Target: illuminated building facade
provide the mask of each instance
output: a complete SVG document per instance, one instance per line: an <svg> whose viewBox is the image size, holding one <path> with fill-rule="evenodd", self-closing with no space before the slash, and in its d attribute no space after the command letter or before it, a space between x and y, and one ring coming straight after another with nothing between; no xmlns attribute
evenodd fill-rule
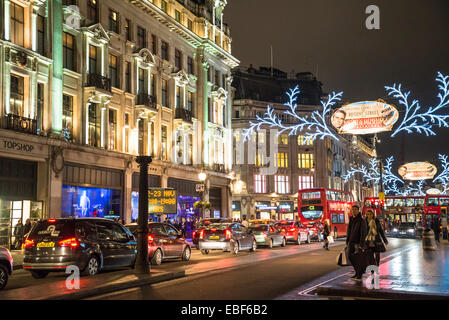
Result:
<svg viewBox="0 0 449 320"><path fill-rule="evenodd" d="M311 73L288 74L276 69L262 68L240 68L233 73L235 96L233 104L232 125L234 133L234 171L237 179L241 181L239 190L233 193L233 214L235 218L248 218L297 219L297 194L299 189L316 188L327 188L352 192L356 200L362 201L364 196L372 195L372 187L362 183L362 177L357 176L346 183L342 178L350 163L369 164L370 154L376 152L370 142L360 137L341 136L339 141L328 138L311 141L306 140L306 132L300 132L296 135L280 134L276 137L270 139L270 128L265 125L261 128L266 130L257 132L251 138L255 144L266 143L263 147L249 152L247 142L244 147L244 161L239 161L236 151L243 138L241 131L249 127L249 121L256 121L256 115L263 117L268 105L274 108L277 118L284 123L295 123L295 119L286 113L288 107L284 104L289 98L283 93L299 84L298 110L301 116L305 116L321 108L320 101L323 95L321 84ZM275 163L276 173L268 175L260 174L260 169L269 167L262 155L269 156ZM272 158L270 152L272 141L277 145Z"/></svg>
<svg viewBox="0 0 449 320"><path fill-rule="evenodd" d="M205 197L212 203L212 214L227 216L231 208L229 172L232 168L231 145L231 70L240 62L232 56L230 31L222 19L227 0L182 0L176 1L154 0L47 0L2 0L0 55L1 81L0 128L1 167L7 168L0 175L2 209L5 217L0 224L15 224L19 214L12 217L13 201L21 201L21 206L39 206L34 216L57 217L70 215L118 217L128 222L132 219L132 199L138 188L138 167L134 160L136 155L149 155L154 158L149 171L149 187L171 187L177 189L180 196L194 198L198 196L195 190L199 172L205 171L208 177ZM192 206L183 200L183 206ZM26 219L31 214L19 216Z"/></svg>

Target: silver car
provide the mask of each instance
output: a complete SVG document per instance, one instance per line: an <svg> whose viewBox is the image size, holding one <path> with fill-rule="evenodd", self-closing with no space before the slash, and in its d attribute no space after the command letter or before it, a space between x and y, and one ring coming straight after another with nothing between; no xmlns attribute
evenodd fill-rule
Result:
<svg viewBox="0 0 449 320"><path fill-rule="evenodd" d="M202 254L208 254L210 250L221 250L225 252L230 252L236 255L241 250L247 249L251 251L255 251L257 247L256 239L250 230L240 223L212 223L205 228L199 231L200 232L198 246Z"/></svg>
<svg viewBox="0 0 449 320"><path fill-rule="evenodd" d="M279 245L285 248L286 244L286 235L283 231L274 225L262 224L251 225L250 228L254 234L256 239L257 245L261 245L266 246L272 248Z"/></svg>
<svg viewBox="0 0 449 320"><path fill-rule="evenodd" d="M0 290L6 287L8 280L9 276L12 274L13 268L13 259L8 249L1 247L0 248Z"/></svg>

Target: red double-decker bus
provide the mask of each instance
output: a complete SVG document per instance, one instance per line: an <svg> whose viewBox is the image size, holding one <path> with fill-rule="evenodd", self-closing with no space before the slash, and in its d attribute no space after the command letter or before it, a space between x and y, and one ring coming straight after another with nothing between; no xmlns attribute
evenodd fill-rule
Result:
<svg viewBox="0 0 449 320"><path fill-rule="evenodd" d="M432 221L436 218L442 218L442 214L448 214L449 200L449 195L428 195L425 197L424 210L424 222L427 224Z"/></svg>
<svg viewBox="0 0 449 320"><path fill-rule="evenodd" d="M312 189L303 189L298 192L298 215L302 224L310 228L318 223L324 225L326 219L329 219L331 230L335 239L340 236L346 236L349 222L349 217L352 205L356 204L351 193L339 190L335 190L320 188L316 188Z"/></svg>
<svg viewBox="0 0 449 320"><path fill-rule="evenodd" d="M423 221L423 210L425 202L425 196L387 196L384 201L379 201L378 197L365 198L363 205L362 212L365 216L367 210L370 209L374 210L377 216L381 213L381 207L383 204L383 211L385 219L385 225L388 229L392 224L409 222L418 223Z"/></svg>

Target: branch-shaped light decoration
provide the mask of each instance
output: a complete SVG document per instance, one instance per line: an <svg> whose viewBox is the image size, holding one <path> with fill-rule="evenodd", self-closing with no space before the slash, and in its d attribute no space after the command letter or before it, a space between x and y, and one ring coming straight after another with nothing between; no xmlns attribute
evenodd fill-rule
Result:
<svg viewBox="0 0 449 320"><path fill-rule="evenodd" d="M425 181L424 180L420 180L416 185L417 186L409 186L406 188L404 190L402 194L404 196L410 195L419 196L425 196L426 194L423 190Z"/></svg>
<svg viewBox="0 0 449 320"><path fill-rule="evenodd" d="M439 84L438 87L440 91L437 96L439 99L439 104L434 107L429 107L426 111L422 110L418 100L409 101L410 91L403 93L401 84L391 86L385 86L389 96L392 96L400 101L398 102L405 107L405 114L401 123L390 136L395 137L399 132L404 131L411 133L415 132L420 134L424 133L427 136L436 135L435 131L431 128L434 126L443 127L449 127L449 119L448 110L446 110L442 113L442 109L449 106L449 75L444 76L442 73L438 72L436 80Z"/></svg>
<svg viewBox="0 0 449 320"><path fill-rule="evenodd" d="M290 135L296 135L300 132L304 132L306 138L306 142L314 140L318 138L322 140L327 137L337 140L339 139L333 130L330 129L326 120L331 111L333 106L341 99L343 92L329 94L326 101L321 100L322 110L315 110L308 116L302 116L298 114L298 109L297 99L300 92L298 85L296 87L287 91L288 101L285 105L289 108L284 113L296 121L295 123L291 124L284 123L279 117L274 108L268 105L263 117L256 115L256 122L250 121L250 125L248 129L244 129L243 132L244 141L247 141L256 131L260 130L262 126L266 126L270 128L278 128L278 134L286 132Z"/></svg>
<svg viewBox="0 0 449 320"><path fill-rule="evenodd" d="M439 154L439 158L441 162L441 165L443 170L438 176L433 179L433 182L439 182L443 184L448 183L449 183L449 166L448 157L447 155Z"/></svg>

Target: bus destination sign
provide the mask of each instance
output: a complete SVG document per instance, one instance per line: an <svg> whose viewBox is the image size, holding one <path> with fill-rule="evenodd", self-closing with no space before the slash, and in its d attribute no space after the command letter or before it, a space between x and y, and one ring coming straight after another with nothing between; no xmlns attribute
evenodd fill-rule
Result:
<svg viewBox="0 0 449 320"><path fill-rule="evenodd" d="M177 214L177 203L176 190L172 189L164 188L148 188L148 197L149 205L148 212L151 214Z"/></svg>

